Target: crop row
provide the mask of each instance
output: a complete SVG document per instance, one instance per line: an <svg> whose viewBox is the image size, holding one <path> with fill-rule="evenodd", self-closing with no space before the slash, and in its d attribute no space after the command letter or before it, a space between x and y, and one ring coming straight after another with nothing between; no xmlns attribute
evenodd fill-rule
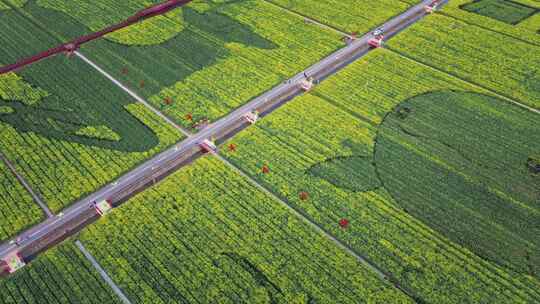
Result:
<svg viewBox="0 0 540 304"><path fill-rule="evenodd" d="M101 41L95 43L82 50L86 55L105 67L110 73L133 88L141 95L149 99L151 103L185 127L191 127L194 123L205 119L214 120L218 118L316 62L342 45L339 35L305 23L303 19L288 13L270 4L260 1L251 1L219 2L201 1L182 9L182 18L177 21L184 25L184 30L170 40L158 45L143 47L132 47Z"/></svg>
<svg viewBox="0 0 540 304"><path fill-rule="evenodd" d="M0 10L6 10L11 9L12 6L8 5L9 4L10 4L16 7L20 7L24 5L27 1L28 0L10 0L7 4L1 1L0 2Z"/></svg>
<svg viewBox="0 0 540 304"><path fill-rule="evenodd" d="M235 145L236 149L225 154L232 162L289 203L306 214L359 253L365 255L381 268L391 273L396 280L426 302L441 303L487 302L492 303L526 303L538 301L538 280L525 274L517 274L495 263L484 259L424 218L415 216L390 194L373 155L379 147L376 141L379 126L388 112L392 112L399 103L415 96L441 90L476 91L474 86L388 51L375 51L327 80L311 94L298 98L264 119L254 127L244 131L227 143ZM493 108L480 109L481 115L492 115ZM413 172L401 170L399 174L415 176ZM526 158L518 166L525 168ZM417 165L430 164L425 159ZM423 197L423 202L428 203L430 197ZM484 221L488 221L489 215L485 215ZM348 170L352 165L357 170Z"/></svg>
<svg viewBox="0 0 540 304"><path fill-rule="evenodd" d="M132 41L118 43L107 40L99 40L84 46L80 51L139 94L148 99L157 107L185 127L192 127L197 121L217 119L248 100L260 94L316 62L326 55L343 45L338 34L306 23L301 18L263 1L220 2L198 1L186 7L172 11L177 15L166 18L175 24L156 27L141 41L139 35ZM88 33L87 23L90 17L61 5L64 1L56 1L46 8L40 3L31 2L19 11L41 28L45 28L62 39ZM111 1L100 0L98 7L107 7ZM123 40L129 40L132 35L126 34ZM61 19L66 22L54 22ZM170 36L169 31L175 32Z"/></svg>
<svg viewBox="0 0 540 304"><path fill-rule="evenodd" d="M274 3L282 7L313 19L325 24L339 29L348 33L364 33L378 26L393 17L403 12L411 6L402 1L392 0L368 1L342 0L323 0L314 2L309 0L269 0L268 2Z"/></svg>
<svg viewBox="0 0 540 304"><path fill-rule="evenodd" d="M0 278L0 303L5 304L62 303L85 303L90 304L121 303L95 270L73 243L69 242L52 249L24 268L7 278Z"/></svg>
<svg viewBox="0 0 540 304"><path fill-rule="evenodd" d="M537 13L514 25L510 24L485 16L473 12L469 12L461 7L474 1L470 0L452 0L447 3L441 13L442 14L463 22L469 26L479 26L486 30L492 31L511 36L522 41L526 41L537 46L540 46L540 39L538 32L540 29L540 14ZM521 4L533 8L539 9L540 7L537 1L531 0L501 0L509 2L509 5L517 5ZM407 0L407 2L415 2L412 0Z"/></svg>
<svg viewBox="0 0 540 304"><path fill-rule="evenodd" d="M9 74L0 76L0 105L4 110L0 116L0 148L17 169L43 197L53 211L58 211L81 196L97 189L150 156L181 139L182 135L141 105L135 105L130 97L78 58L68 58L57 56L40 62L19 71L17 75ZM13 62L53 43L54 39L14 11L2 11L1 26L5 34L0 37L3 46L0 52L0 61L4 64ZM88 126L101 132L88 132Z"/></svg>
<svg viewBox="0 0 540 304"><path fill-rule="evenodd" d="M248 183L245 179L215 159L204 158L169 177L165 181L136 197L82 233L81 239L132 302L145 303L208 303L212 302L227 303L385 303L391 300L396 303L409 303L410 299L387 282L382 281L355 259L267 195Z"/></svg>
<svg viewBox="0 0 540 304"><path fill-rule="evenodd" d="M469 25L461 21L441 15L435 15L414 25L402 33L398 39L394 39L387 44L390 49L425 64L439 69L473 83L519 101L533 107L540 108L540 90L538 90L540 83L539 65L535 63L540 61L539 47L521 41L511 37L478 27Z"/></svg>
<svg viewBox="0 0 540 304"><path fill-rule="evenodd" d="M536 203L540 196L539 177L528 169L528 159L540 149L540 127L538 115L510 104L503 100L482 94L442 91L418 96L401 103L398 110L388 115L379 130L374 158L379 176L397 204L451 240L465 247L485 259L517 272L539 278L540 248L539 230L535 223L540 222L540 210Z"/></svg>
<svg viewBox="0 0 540 304"><path fill-rule="evenodd" d="M81 0L42 0L37 4L42 7L65 13L84 25L88 29L84 32L97 31L125 20L127 17L132 15L150 5L149 1L139 0L122 1L102 0L89 2ZM180 10L175 10L163 16L157 16L136 24L117 32L108 35L106 39L119 43L130 45L150 45L162 43L175 36L183 29L183 24L177 20L182 20L182 15ZM75 38L81 30L72 32L66 31L61 32L64 38ZM156 3L160 1L152 1Z"/></svg>
<svg viewBox="0 0 540 304"><path fill-rule="evenodd" d="M0 241L5 240L27 227L39 221L44 217L43 211L39 208L37 204L33 202L32 198L12 174L4 163L0 161Z"/></svg>

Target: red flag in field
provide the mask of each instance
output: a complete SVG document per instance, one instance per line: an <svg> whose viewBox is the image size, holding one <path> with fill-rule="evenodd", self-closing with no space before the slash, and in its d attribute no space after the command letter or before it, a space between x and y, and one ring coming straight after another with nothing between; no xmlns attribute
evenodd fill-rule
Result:
<svg viewBox="0 0 540 304"><path fill-rule="evenodd" d="M231 143L228 147L229 151L233 152L236 151L237 146L235 144Z"/></svg>
<svg viewBox="0 0 540 304"><path fill-rule="evenodd" d="M307 192L303 191L299 193L299 195L300 199L304 201L308 199L309 198L309 194Z"/></svg>
<svg viewBox="0 0 540 304"><path fill-rule="evenodd" d="M143 88L145 87L145 81L143 80L141 80L139 84L140 87Z"/></svg>
<svg viewBox="0 0 540 304"><path fill-rule="evenodd" d="M342 228L347 228L349 224L349 220L344 218L339 221L339 226Z"/></svg>
<svg viewBox="0 0 540 304"><path fill-rule="evenodd" d="M186 116L186 120L192 121L193 119L193 117L191 113L188 113Z"/></svg>
<svg viewBox="0 0 540 304"><path fill-rule="evenodd" d="M168 105L172 104L173 101L171 97L166 97L164 100L165 104Z"/></svg>
<svg viewBox="0 0 540 304"><path fill-rule="evenodd" d="M127 75L128 73L128 69L124 67L121 72L122 72L123 75Z"/></svg>

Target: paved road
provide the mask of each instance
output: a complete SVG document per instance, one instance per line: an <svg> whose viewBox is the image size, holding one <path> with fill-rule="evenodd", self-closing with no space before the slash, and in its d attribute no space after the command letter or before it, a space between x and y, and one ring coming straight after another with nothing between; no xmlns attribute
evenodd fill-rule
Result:
<svg viewBox="0 0 540 304"><path fill-rule="evenodd" d="M43 222L19 235L17 242L11 241L0 246L0 258L15 250L19 251L42 239L50 233L62 227L81 214L93 208L93 202L104 200L133 190L133 185L139 184L141 180L146 180L158 169L166 168L174 160L188 151L198 147L199 143L205 139L208 139L242 120L245 114L257 108L264 108L264 106L281 99L292 91L299 95L302 91L299 84L306 76L313 77L319 81L334 73L369 51L368 41L374 36L369 33L358 39L285 82L235 110L227 116L208 126L204 129L156 156L96 192L66 208L64 212ZM381 26L385 31L385 39L390 38L413 23L425 16L424 7L433 0L425 0L402 14L390 20Z"/></svg>

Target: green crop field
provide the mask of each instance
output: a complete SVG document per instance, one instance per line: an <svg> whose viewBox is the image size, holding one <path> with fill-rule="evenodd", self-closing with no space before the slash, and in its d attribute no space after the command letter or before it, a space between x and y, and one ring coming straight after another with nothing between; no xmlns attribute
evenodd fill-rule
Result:
<svg viewBox="0 0 540 304"><path fill-rule="evenodd" d="M250 184L242 177L216 159L200 159L195 164L171 176L159 185L134 198L105 219L92 226L81 235L81 240L134 303L351 303L388 303L391 299L395 303L411 303L410 299L403 293L377 278L372 272L277 202Z"/></svg>
<svg viewBox="0 0 540 304"><path fill-rule="evenodd" d="M181 168L166 168L164 157L147 168L157 180L144 191L133 193L141 172L125 176L124 183L94 192L186 137L155 111L194 133L207 123L206 131L186 138L188 147L202 145L200 139L222 131L222 124L211 124L231 112L347 45L341 32L365 34L417 4L419 0L338 1L334 0L197 0L84 45L75 54L54 56L0 77L0 151L56 215L45 220L44 213L4 163L0 161L0 242L0 259L15 249L30 264L0 281L0 303L121 303L125 294L130 303L291 303L302 304L343 303L540 304L540 34L540 6L536 0L453 0L335 74L316 82L313 90L293 98L222 144L216 156L209 154ZM122 21L159 0L0 0L0 65L5 65ZM78 204L69 211L63 209L92 192L102 203L95 207L102 218L74 229L80 210L90 214L94 205ZM149 110L81 57L86 58L155 107ZM38 256L28 256L43 244L53 240L51 233L68 239ZM122 204L105 213L103 197ZM123 203L115 199L119 193L135 195ZM41 228L17 234L43 220ZM336 56L323 61L320 67L332 60L347 60ZM156 184L165 170L172 174ZM0 260L0 271L9 269Z"/></svg>
<svg viewBox="0 0 540 304"><path fill-rule="evenodd" d="M510 24L514 25L535 14L537 10L533 7L531 7L515 2L508 0L480 0L463 5L461 8L467 11L488 17Z"/></svg>
<svg viewBox="0 0 540 304"><path fill-rule="evenodd" d="M439 69L506 97L511 98L532 107L540 108L540 55L540 47L502 34L485 29L442 15L435 15L415 25L403 32L398 39L394 39L388 43L388 48L422 63Z"/></svg>
<svg viewBox="0 0 540 304"><path fill-rule="evenodd" d="M239 1L227 3L201 1L183 9L183 18L177 20L185 28L178 35L164 43L140 48L129 47L100 41L82 50L86 55L102 65L117 78L128 84L158 108L186 128L192 127L193 123L204 119L215 120L307 67L343 45L338 34L307 24L300 18L262 1Z"/></svg>
<svg viewBox="0 0 540 304"><path fill-rule="evenodd" d="M322 0L318 1L304 0L268 0L267 2L273 3L304 16L308 17L327 25L331 26L348 33L364 33L373 29L392 17L404 11L410 6L405 1L391 0L369 1L341 0Z"/></svg>
<svg viewBox="0 0 540 304"><path fill-rule="evenodd" d="M37 204L33 202L33 199L11 173L4 163L0 160L0 241L4 241L29 226L36 223L44 218L44 214Z"/></svg>
<svg viewBox="0 0 540 304"><path fill-rule="evenodd" d="M0 303L4 304L63 303L86 303L90 304L117 303L122 303L104 282L86 259L72 243L66 243L54 248L8 279L0 279Z"/></svg>
<svg viewBox="0 0 540 304"><path fill-rule="evenodd" d="M230 141L237 146L236 151L226 153L233 163L352 247L394 275L397 281L427 303L461 303L466 302L529 303L540 300L538 273L538 206L534 203L538 196L538 176L530 174L527 168L528 155L538 150L539 125L534 123L539 117L497 98L484 95L476 87L388 51L371 53L322 84L313 93L296 99ZM408 113L411 126L404 124L402 133L393 134L395 120ZM345 230L338 225L339 219L347 219L350 224ZM453 113L444 121L438 113ZM261 172L263 165L270 169L268 173ZM470 134L473 121L476 132ZM472 112L461 116L466 109Z"/></svg>
<svg viewBox="0 0 540 304"><path fill-rule="evenodd" d="M190 128L194 122L204 119L214 120L218 118L302 70L343 45L340 35L313 25L305 24L303 19L266 2L249 0L228 2L198 1L167 19L174 24L154 27L156 40L149 39L143 46L138 40L140 36L127 34L120 40L113 39L97 41L83 47L80 51L149 101L163 112L185 127ZM71 37L87 33L89 22L83 13L77 12L59 4L67 1L48 1L46 9L40 1L29 3L20 10L36 23L61 37ZM60 24L54 20L67 20ZM110 2L102 0L103 5ZM188 113L192 119L186 119ZM52 9L56 7L63 10ZM55 19L50 18L51 13Z"/></svg>
<svg viewBox="0 0 540 304"><path fill-rule="evenodd" d="M148 157L181 139L181 135L140 104L135 104L133 99L78 58L56 56L14 73L0 75L0 105L3 109L0 115L0 148L17 169L43 197L53 211L58 211L81 196L97 189ZM0 36L0 63L7 64L56 44L54 39L12 10L0 11L0 25L4 34Z"/></svg>
<svg viewBox="0 0 540 304"><path fill-rule="evenodd" d="M486 39L485 37L491 36L491 32L497 32L502 34L511 36L522 41L538 46L540 46L540 35L538 34L540 30L540 14L536 13L526 18L517 24L511 24L486 16L466 10L467 6L477 2L474 0L453 0L448 2L439 13L443 15L462 22L463 27L470 27L471 31L479 27L490 32L483 32L479 33L478 39ZM538 11L540 8L540 2L533 0L511 0L503 2L509 2L518 5L534 8ZM413 5L416 1L412 0L405 0ZM501 47L508 47L512 42L502 45ZM503 0L495 0L495 2L499 2ZM493 0L487 0L489 2L493 2ZM477 1L481 3L485 1Z"/></svg>

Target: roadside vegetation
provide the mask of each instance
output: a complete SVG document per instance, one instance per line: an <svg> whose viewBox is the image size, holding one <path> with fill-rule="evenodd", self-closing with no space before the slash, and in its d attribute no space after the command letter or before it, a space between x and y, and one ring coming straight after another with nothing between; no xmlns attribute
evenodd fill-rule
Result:
<svg viewBox="0 0 540 304"><path fill-rule="evenodd" d="M373 29L393 17L403 12L410 7L405 1L391 0L366 1L344 0L321 0L316 2L308 0L267 0L268 2L276 4L284 8L292 11L348 33L356 33L363 34Z"/></svg>
<svg viewBox="0 0 540 304"><path fill-rule="evenodd" d="M389 49L429 66L433 67L514 100L529 106L540 109L540 66L536 63L540 61L540 47L531 44L520 40L441 15L435 15L411 27L400 34L399 39L394 39L387 44Z"/></svg>
<svg viewBox="0 0 540 304"><path fill-rule="evenodd" d="M18 171L44 199L53 212L57 212L82 196L96 190L152 155L180 140L183 135L140 104L135 104L132 98L78 58L56 56L40 62L17 72L0 76L0 104L3 109L0 114L0 149L14 165ZM57 44L55 39L13 10L0 11L0 22L4 35L0 35L0 64L8 64Z"/></svg>
<svg viewBox="0 0 540 304"><path fill-rule="evenodd" d="M72 242L67 242L50 250L39 257L29 265L15 273L7 279L0 279L0 303L6 304L63 303L108 304L122 303L102 279L89 262Z"/></svg>
<svg viewBox="0 0 540 304"><path fill-rule="evenodd" d="M432 203L430 193L419 191L417 187L434 185L434 191L443 197L447 191L435 185L438 180L443 183L444 175L425 160L404 164L385 159L392 149L379 150L378 138L386 139L385 117L407 99L432 92L447 91L462 92L464 100L458 99L471 107L481 101L475 113L498 129L506 129L503 134L513 134L516 128L524 127L522 140L539 132L524 126L536 119L536 115L497 99L494 104L482 99L468 98L467 92L479 92L477 87L388 51L381 50L371 53L325 81L310 94L297 98L251 128L244 131L224 145L234 144L238 148L225 154L232 162L290 204L300 210L351 247L393 275L393 279L424 301L438 303L459 303L474 301L525 303L537 301L540 296L537 292L538 280L527 264L538 250L534 222L538 220L538 210L533 203L538 194L537 179L526 170L527 153L535 150L534 145L511 144L512 153L495 163L495 169L482 169L483 163L493 167L491 158L473 159L468 171L491 182L494 194L473 187L465 198L478 201L477 208L495 208L489 213L476 214L483 223L490 223L496 209L484 195L494 195L502 205L522 215L511 218L517 221L492 237L488 232L475 230L475 223L466 219L467 211L463 210L464 216L450 214L444 227L434 225L437 208L430 214ZM433 131L439 110L449 112L457 110L442 103L444 99L434 97L437 107L412 109L411 120L416 112L425 113L430 120L419 118L418 125ZM442 146L429 152L436 161L450 166L467 165L460 155ZM506 143L492 142L492 146L477 144L478 157L493 152L494 157L505 151ZM464 121L456 118L447 130L463 128L462 136L454 138L460 143L477 133L467 134L472 118ZM513 244L488 256L483 254L502 240ZM406 207L408 195L414 195L418 211L410 210ZM401 196L393 195L405 186L410 178L415 186ZM419 166L431 173L425 177L416 169L407 170L407 166ZM502 178L511 162L514 179ZM461 188L477 185L474 180L461 180ZM510 179L516 187L524 187L526 193L505 186ZM515 232L529 235L523 242L515 239ZM468 234L453 234L452 218L456 228ZM407 109L391 115L407 116ZM349 170L348 160L354 163L355 171ZM485 245L474 240L479 237L485 238ZM393 170L387 182L385 170ZM403 143L404 147L412 149L415 145ZM515 256L507 257L511 247ZM530 226L521 230L519 223ZM269 168L266 174L262 170L263 165ZM513 127L516 120L524 123ZM507 108L509 113L500 118ZM499 293L502 287L508 292ZM490 133L496 138L500 133ZM498 226L494 217L492 224Z"/></svg>
<svg viewBox="0 0 540 304"><path fill-rule="evenodd" d="M30 196L4 163L0 159L0 241L5 241L22 230L44 219L44 213Z"/></svg>
<svg viewBox="0 0 540 304"><path fill-rule="evenodd" d="M259 190L217 159L203 158L169 177L162 183L139 195L82 233L81 240L134 303L212 303L389 303L412 303L411 299L361 264L357 260L263 192Z"/></svg>

